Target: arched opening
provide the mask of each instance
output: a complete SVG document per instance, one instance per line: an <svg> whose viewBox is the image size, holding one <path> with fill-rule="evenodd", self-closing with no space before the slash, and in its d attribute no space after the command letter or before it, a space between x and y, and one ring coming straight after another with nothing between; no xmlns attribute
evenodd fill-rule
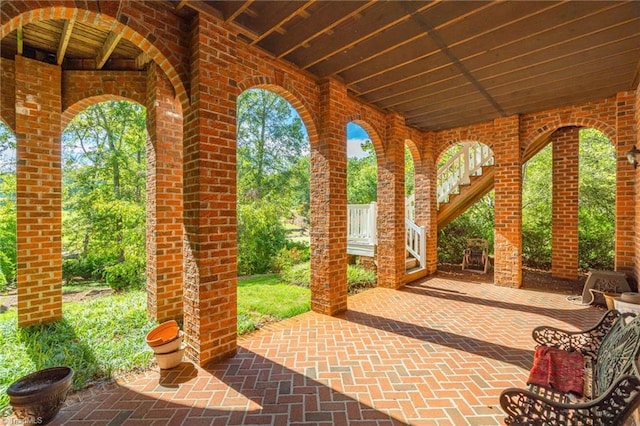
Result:
<svg viewBox="0 0 640 426"><path fill-rule="evenodd" d="M352 121L347 124L346 130L347 142L347 251L348 259L347 281L348 293L352 293L360 289L373 286L376 282L377 214L377 196L378 174L377 159L374 145L368 131L358 123Z"/></svg>
<svg viewBox="0 0 640 426"><path fill-rule="evenodd" d="M614 270L615 244L615 206L616 166L615 149L607 136L599 130L591 128L561 128L551 136L551 142L526 162L523 168L523 213L522 217L523 247L523 261L526 266L550 270L554 259L568 259L572 262L565 267L553 266L554 274L572 276L589 268ZM574 171L569 173L563 169L554 170L554 164L568 157ZM559 239L578 232L574 237L575 245L569 252ZM558 155L558 159L554 161L554 153L573 140L573 153ZM574 218L572 222L565 223L553 218L563 210L567 210L563 216ZM561 139L562 132L572 132L569 138ZM575 191L567 194L562 191L570 191L569 185L575 185ZM557 203L552 202L555 196ZM556 231L554 225L559 227Z"/></svg>
<svg viewBox="0 0 640 426"><path fill-rule="evenodd" d="M465 249L469 247L470 240L476 239L486 242L487 256L493 254L494 230L494 200L493 181L486 178L491 175L493 163L493 153L488 146L478 142L463 142L452 146L440 155L438 162L438 180L437 193L439 209L438 256L438 264L462 264Z"/></svg>
<svg viewBox="0 0 640 426"><path fill-rule="evenodd" d="M552 145L549 144L538 152L523 165L522 184L522 230L523 264L529 267L548 270L551 266L551 256L552 192L551 168L552 164Z"/></svg>
<svg viewBox="0 0 640 426"><path fill-rule="evenodd" d="M579 133L579 198L579 267L584 270L588 268L614 270L615 244L616 166L616 157L615 148L607 136L602 132L592 128L582 128Z"/></svg>
<svg viewBox="0 0 640 426"><path fill-rule="evenodd" d="M63 174L63 226L62 231L63 253L63 279L69 284L80 281L105 281L108 286L117 291L143 289L145 285L146 255L145 251L146 195L146 109L141 105L126 101L110 101L95 104L85 109L73 118L63 132L62 140Z"/></svg>
<svg viewBox="0 0 640 426"><path fill-rule="evenodd" d="M15 171L16 153L15 136L4 122L0 121L0 292L3 292L10 288L15 287L16 275L16 179Z"/></svg>
<svg viewBox="0 0 640 426"><path fill-rule="evenodd" d="M252 88L242 92L237 99L237 168L238 274L242 277L238 282L238 334L256 329L263 323L296 315L310 309L310 250L309 246L310 230L310 161L309 138L304 124L295 108L283 97L274 91L263 88Z"/></svg>

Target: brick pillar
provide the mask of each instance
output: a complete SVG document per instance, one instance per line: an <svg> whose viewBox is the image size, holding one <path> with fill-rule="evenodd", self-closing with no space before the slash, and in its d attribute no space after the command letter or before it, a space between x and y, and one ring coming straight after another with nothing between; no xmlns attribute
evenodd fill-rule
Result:
<svg viewBox="0 0 640 426"><path fill-rule="evenodd" d="M4 58L0 58L0 117L8 126L15 133L15 67L14 61Z"/></svg>
<svg viewBox="0 0 640 426"><path fill-rule="evenodd" d="M404 153L404 142L406 138L406 130L403 117L395 112L387 115L387 122L385 146L384 154L378 157L378 214L377 221L378 237L377 256L378 268L377 283L379 287L392 288L398 288L404 284L406 249L405 241L406 237L405 220Z"/></svg>
<svg viewBox="0 0 640 426"><path fill-rule="evenodd" d="M426 234L426 264L427 274L431 274L437 271L437 248L438 226L437 195L437 170L436 159L434 153L434 146L435 134L431 132L425 133L420 147L421 155L420 162L414 159L415 181L415 220L418 225L425 226Z"/></svg>
<svg viewBox="0 0 640 426"><path fill-rule="evenodd" d="M495 142L492 148L495 156L495 206L494 279L495 284L505 286L520 287L522 280L522 196L521 192L522 182L522 167L520 155L519 128L519 121L517 116L494 119L495 137Z"/></svg>
<svg viewBox="0 0 640 426"><path fill-rule="evenodd" d="M634 239L634 274L636 281L640 278L640 261L638 260L640 257L640 236L638 231L640 231L640 225L639 221L640 217L640 197L635 197L635 210L634 233L633 231ZM636 133L635 135L636 141L640 141L640 83L635 92L635 114L634 112ZM635 193L640 193L640 168L636 168L634 171L635 185L634 184Z"/></svg>
<svg viewBox="0 0 640 426"><path fill-rule="evenodd" d="M635 91L617 93L616 125L617 141L613 141L616 147L616 206L615 229L615 270L632 274L634 267L634 247L636 215L635 206L636 193L634 183L636 171L626 158L626 154L632 147L638 143L637 128L637 118L634 114L634 104L638 98Z"/></svg>
<svg viewBox="0 0 640 426"><path fill-rule="evenodd" d="M18 322L20 326L57 320L62 316L61 177L61 71L60 67L17 56L15 60L15 92L17 159L17 274L18 300Z"/></svg>
<svg viewBox="0 0 640 426"><path fill-rule="evenodd" d="M185 237L184 322L188 358L201 365L235 354L237 349L237 254L236 177L236 95L235 78L230 61L234 60L233 43L230 35L213 23L197 16L192 20L191 49L191 103L184 114L184 215ZM228 48L227 54L219 55L214 46L214 40Z"/></svg>
<svg viewBox="0 0 640 426"><path fill-rule="evenodd" d="M552 276L574 280L578 278L578 225L579 171L579 127L564 127L555 131L551 136L553 154L552 169L552 272Z"/></svg>
<svg viewBox="0 0 640 426"><path fill-rule="evenodd" d="M347 260L347 227L346 164L346 132L347 116L344 107L347 103L347 95L345 87L332 80L325 80L320 85L320 112L319 141L316 146L311 146L310 211L311 231L311 307L313 311L328 315L334 315L347 310L347 282L346 278Z"/></svg>
<svg viewBox="0 0 640 426"><path fill-rule="evenodd" d="M182 112L175 98L172 85L156 64L151 63L147 73L147 128L149 137L147 141L147 245L146 249L147 263L147 309L150 315L159 321L170 319L178 319L182 317L183 256L183 232L182 228L183 212L182 186L183 182L182 159Z"/></svg>

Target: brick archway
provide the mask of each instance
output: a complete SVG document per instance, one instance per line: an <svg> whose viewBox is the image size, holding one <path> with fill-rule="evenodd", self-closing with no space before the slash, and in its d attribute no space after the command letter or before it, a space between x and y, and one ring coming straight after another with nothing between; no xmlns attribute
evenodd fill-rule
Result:
<svg viewBox="0 0 640 426"><path fill-rule="evenodd" d="M305 126L309 139L310 146L313 146L318 143L319 137L318 138L317 124L313 117L311 110L307 105L304 98L293 84L291 84L287 78L280 84L273 81L273 79L267 76L261 76L248 78L237 84L238 90L237 95L247 90L254 89L263 89L274 93L285 99L297 112Z"/></svg>
<svg viewBox="0 0 640 426"><path fill-rule="evenodd" d="M384 154L385 149L383 141L380 135L383 134L376 130L375 126L371 124L365 119L361 117L361 114L357 113L349 116L345 125L350 122L356 124L365 130L371 141L374 147L376 158L377 160L381 158Z"/></svg>
<svg viewBox="0 0 640 426"><path fill-rule="evenodd" d="M547 145L550 137L555 131L564 127L570 127L593 128L601 132L606 135L614 146L617 146L617 133L615 128L608 124L594 118L586 117L573 117L565 120L557 119L548 122L542 125L528 135L524 140L521 146L523 164L535 155L539 151Z"/></svg>
<svg viewBox="0 0 640 426"><path fill-rule="evenodd" d="M182 64L187 63L186 56L186 49L179 48L171 43L167 43L155 45L151 40L165 39L172 40L176 35L171 36L165 28L157 28L142 21L128 19L127 13L141 14L146 12L137 10L150 8L141 2L129 2L125 7L122 3L117 10L107 10L111 13L115 13L115 17L101 12L99 2L95 2L97 10L91 10L80 7L73 7L54 5L46 6L47 1L39 2L37 8L32 7L34 3L29 1L13 2L10 11L14 13L0 27L0 40L20 26L44 20L66 20L73 19L79 22L94 26L99 29L116 32L122 34L122 38L132 42L148 55L151 61L155 62L163 71L171 83L184 111L189 102L187 78L187 71ZM131 26L124 24L120 20L128 22ZM164 33L160 37L157 33Z"/></svg>

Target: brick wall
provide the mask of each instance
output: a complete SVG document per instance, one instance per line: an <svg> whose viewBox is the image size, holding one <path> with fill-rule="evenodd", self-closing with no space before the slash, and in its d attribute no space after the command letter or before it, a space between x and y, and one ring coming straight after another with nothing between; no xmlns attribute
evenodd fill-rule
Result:
<svg viewBox="0 0 640 426"><path fill-rule="evenodd" d="M41 20L74 19L80 23L84 23L106 31L114 31L140 48L147 54L150 60L158 64L169 79L176 90L176 96L185 107L188 102L189 47L188 42L189 25L187 21L182 19L158 2L140 1L115 2L110 0L90 1L68 1L44 0L36 2L29 0L13 1L0 9L0 40L20 26Z"/></svg>
<svg viewBox="0 0 640 426"><path fill-rule="evenodd" d="M16 94L15 100L17 156L17 253L18 322L21 326L60 319L62 315L61 192L61 95L61 71L59 67L18 56L15 60Z"/></svg>
<svg viewBox="0 0 640 426"><path fill-rule="evenodd" d="M236 352L237 318L237 242L236 193L235 90L235 75L232 65L234 58L233 51L222 53L215 47L229 44L229 35L215 26L211 21L194 18L191 39L192 48L191 67L191 105L185 110L184 127L184 222L185 230L184 327L188 358L200 364L232 355Z"/></svg>
<svg viewBox="0 0 640 426"><path fill-rule="evenodd" d="M347 291L346 270L347 266L346 193L346 126L347 122L346 99L346 88L334 81L328 80L320 84L319 142L311 147L311 268L312 272L311 283L311 306L314 311L330 315L345 311L347 307Z"/></svg>
<svg viewBox="0 0 640 426"><path fill-rule="evenodd" d="M415 172L415 215L416 223L425 227L426 241L426 268L428 274L436 273L437 267L437 239L438 235L437 206L437 160L435 150L435 133L429 132L424 134L420 145L421 149L420 161L414 162Z"/></svg>
<svg viewBox="0 0 640 426"><path fill-rule="evenodd" d="M640 277L640 262L638 259L640 256L640 237L639 233L640 229L640 197L634 194L635 204L635 214L634 229L633 233L634 237L634 276L637 282ZM635 92L635 117L636 141L640 141L640 83ZM640 194L640 168L636 168L634 171L634 182L635 194Z"/></svg>
<svg viewBox="0 0 640 426"><path fill-rule="evenodd" d="M619 93L616 98L616 132L617 140L613 141L616 151L616 203L615 244L615 270L633 274L635 256L634 247L636 217L635 216L635 202L637 193L634 186L635 178L635 171L626 158L626 153L638 142L637 133L638 123L634 114L635 110L636 92L631 91Z"/></svg>
<svg viewBox="0 0 640 426"><path fill-rule="evenodd" d="M0 58L0 78L1 86L0 95L0 117L10 129L13 133L15 131L15 68L14 61L4 58Z"/></svg>
<svg viewBox="0 0 640 426"><path fill-rule="evenodd" d="M397 288L404 284L406 250L405 243L405 227L404 142L407 137L404 118L398 114L388 114L387 123L384 154L378 157L378 249L378 287Z"/></svg>
<svg viewBox="0 0 640 426"><path fill-rule="evenodd" d="M579 151L579 127L564 127L555 131L551 136L553 147L552 180L553 184L552 199L552 276L561 278L578 279L578 229Z"/></svg>
<svg viewBox="0 0 640 426"><path fill-rule="evenodd" d="M147 74L143 71L77 71L69 70L62 73L62 129L66 127L73 117L91 105L105 101L118 99L132 101L145 106L147 94Z"/></svg>
<svg viewBox="0 0 640 426"><path fill-rule="evenodd" d="M148 138L147 143L147 220L146 239L148 312L158 321L182 318L183 256L183 201L182 186L183 182L182 161L182 111L174 96L173 88L163 72L152 63L148 68L147 121Z"/></svg>
<svg viewBox="0 0 640 426"><path fill-rule="evenodd" d="M521 233L522 215L522 198L521 191L522 173L519 143L519 122L517 116L513 116L494 120L495 130L495 140L493 147L495 158L495 182L494 187L495 195L494 280L495 284L514 287L521 287L522 279L522 237Z"/></svg>

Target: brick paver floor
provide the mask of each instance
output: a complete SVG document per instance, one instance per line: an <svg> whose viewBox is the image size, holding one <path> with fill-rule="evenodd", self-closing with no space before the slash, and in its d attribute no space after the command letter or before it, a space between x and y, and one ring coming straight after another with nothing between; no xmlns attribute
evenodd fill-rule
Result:
<svg viewBox="0 0 640 426"><path fill-rule="evenodd" d="M297 424L330 425L500 425L504 417L498 405L498 394L507 387L524 385L534 349L531 333L533 327L544 324L569 329L585 328L598 320L603 309L571 304L563 294L499 287L486 283L456 281L436 276L398 290L375 289L350 297L348 312L337 317L308 313L271 325L240 340L237 356L202 369L184 361L177 369L150 371L89 392L70 396L70 402L52 424L87 425L226 425L230 424L293 425Z"/></svg>

